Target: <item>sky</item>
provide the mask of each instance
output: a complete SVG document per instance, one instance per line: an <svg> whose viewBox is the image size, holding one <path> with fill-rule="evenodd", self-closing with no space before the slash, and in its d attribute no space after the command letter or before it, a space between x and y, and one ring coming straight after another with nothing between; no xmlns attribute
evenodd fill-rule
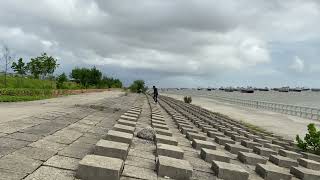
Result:
<svg viewBox="0 0 320 180"><path fill-rule="evenodd" d="M247 86L266 87L293 86L320 87L320 0L187 0L83 0L14 0L6 1L2 0L0 4L0 45L7 45L16 57L23 57L26 61L45 52L58 59L60 66L56 73L69 72L75 67L91 67L95 66L102 71L105 75L120 78L126 85L137 79L144 79L148 86L155 85L159 87L196 87Z"/></svg>

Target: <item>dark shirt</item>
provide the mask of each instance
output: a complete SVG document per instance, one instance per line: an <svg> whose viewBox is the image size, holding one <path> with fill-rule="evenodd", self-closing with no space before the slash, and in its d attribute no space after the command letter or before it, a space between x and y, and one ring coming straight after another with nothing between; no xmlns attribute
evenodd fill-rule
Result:
<svg viewBox="0 0 320 180"><path fill-rule="evenodd" d="M158 95L158 89L156 88L154 88L154 95Z"/></svg>

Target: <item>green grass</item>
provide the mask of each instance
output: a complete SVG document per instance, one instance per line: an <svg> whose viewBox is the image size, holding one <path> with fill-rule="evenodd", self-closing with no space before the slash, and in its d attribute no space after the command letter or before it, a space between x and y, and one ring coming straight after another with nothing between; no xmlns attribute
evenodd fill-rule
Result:
<svg viewBox="0 0 320 180"><path fill-rule="evenodd" d="M35 79L24 77L7 77L7 88L17 88L36 89L55 89L56 87L56 85L55 81L49 80L45 80ZM3 75L1 75L0 78L0 88L5 88L4 79L5 79Z"/></svg>
<svg viewBox="0 0 320 180"><path fill-rule="evenodd" d="M27 101L31 101L45 99L51 98L53 96L0 96L0 102L12 102Z"/></svg>

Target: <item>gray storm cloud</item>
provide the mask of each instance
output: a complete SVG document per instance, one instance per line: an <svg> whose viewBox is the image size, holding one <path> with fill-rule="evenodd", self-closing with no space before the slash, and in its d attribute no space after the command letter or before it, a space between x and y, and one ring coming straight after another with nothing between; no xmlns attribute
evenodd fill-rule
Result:
<svg viewBox="0 0 320 180"><path fill-rule="evenodd" d="M46 0L40 1L32 0L26 1L13 0L0 2L0 42L8 44L19 56L35 56L44 51L58 57L62 68L64 64L111 66L121 69L126 69L129 77L131 71L141 70L147 73L158 73L159 77L168 75L173 76L203 76L210 77L222 72L239 71L261 65L274 64L274 61L281 61L272 58L270 42L291 42L293 36L304 42L319 37L319 26L314 23L320 18L319 4L313 0L301 1L278 0L264 1L260 0L256 1L243 0L239 1L225 0L192 0L187 2L183 0L141 0L134 2L127 0L77 0ZM302 14L311 18L302 18Z"/></svg>

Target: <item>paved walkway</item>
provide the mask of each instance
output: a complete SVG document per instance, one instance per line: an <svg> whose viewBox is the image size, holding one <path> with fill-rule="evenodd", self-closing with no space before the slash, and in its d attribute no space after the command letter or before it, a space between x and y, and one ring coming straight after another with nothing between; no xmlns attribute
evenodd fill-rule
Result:
<svg viewBox="0 0 320 180"><path fill-rule="evenodd" d="M212 99L200 97L194 96L196 97L192 97L192 104L198 105L206 109L223 114L227 115L232 118L236 120L242 121L258 126L264 129L287 138L295 139L295 136L298 134L304 136L307 131L307 125L310 123L315 123L320 129L320 122L293 116L278 113L274 112L261 110L250 108L244 107L240 107L236 105L231 104L217 101ZM164 95L175 98L176 99L181 100L183 99L183 95L163 94Z"/></svg>
<svg viewBox="0 0 320 180"><path fill-rule="evenodd" d="M85 94L47 100L23 103L0 104L0 112L1 116L0 127L0 180L18 180L22 179L47 180L73 180L79 162L86 154L90 153L95 144L115 123L122 113L126 111L131 105L136 100L137 96L133 94L125 96L120 92L106 92L102 93Z"/></svg>

